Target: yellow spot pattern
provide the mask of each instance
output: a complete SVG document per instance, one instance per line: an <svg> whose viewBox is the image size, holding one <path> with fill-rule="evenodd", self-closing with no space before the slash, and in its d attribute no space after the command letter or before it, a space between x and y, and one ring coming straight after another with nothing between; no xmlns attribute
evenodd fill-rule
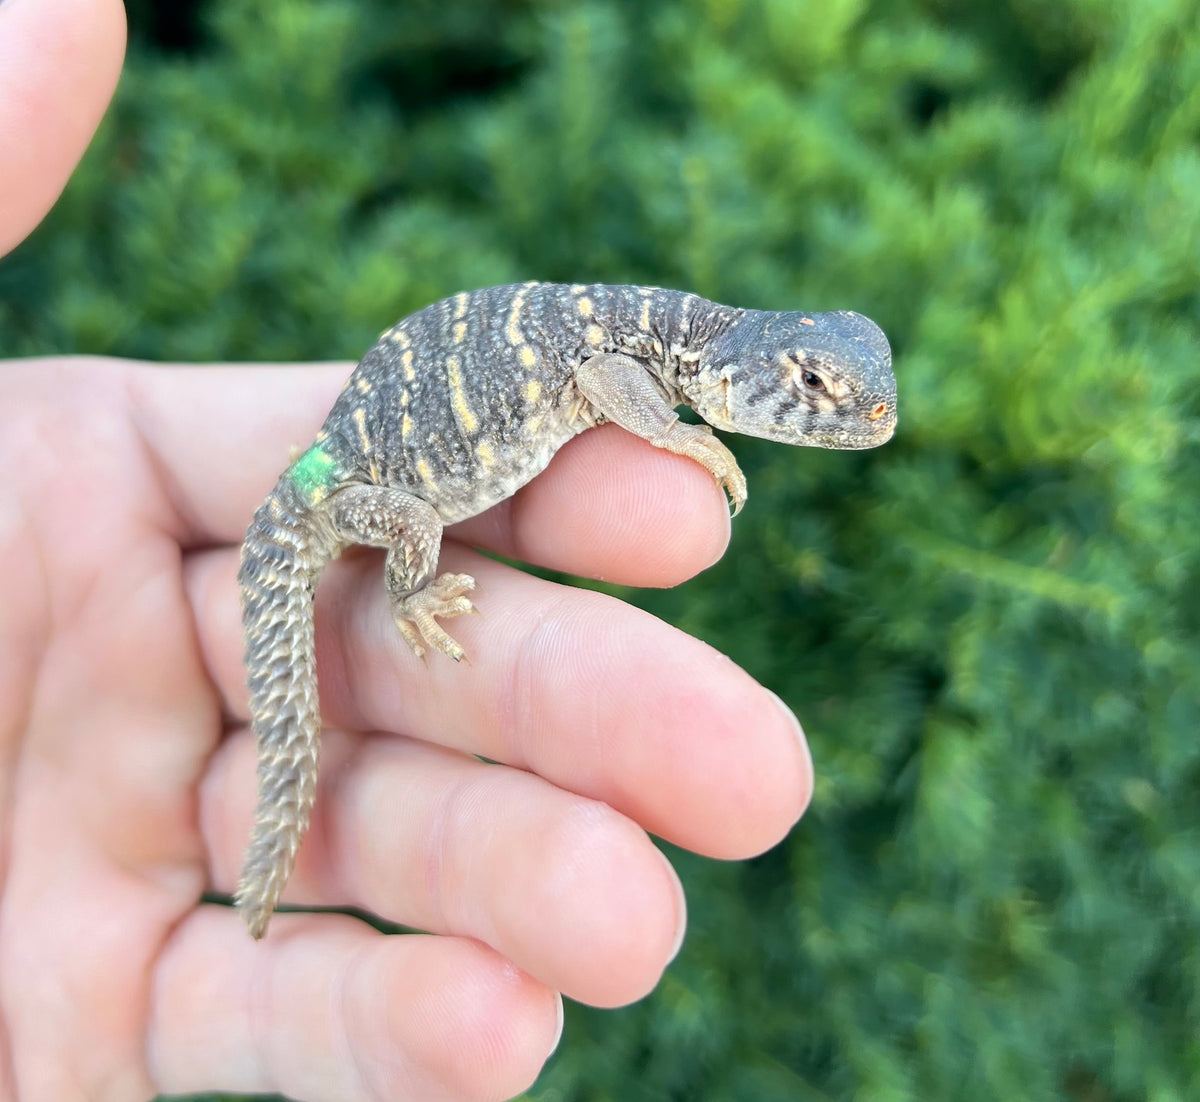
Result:
<svg viewBox="0 0 1200 1102"><path fill-rule="evenodd" d="M415 378L415 372L413 362L414 353L409 350L404 352L402 359L402 364L404 371L406 381L412 382Z"/></svg>
<svg viewBox="0 0 1200 1102"><path fill-rule="evenodd" d="M427 461L423 459L419 459L416 464L416 468L418 475L425 484L432 489L435 488L435 484L432 471Z"/></svg>
<svg viewBox="0 0 1200 1102"><path fill-rule="evenodd" d="M467 292L461 292L455 296L454 303L455 303L454 318L459 319L464 318L468 306L469 296Z"/></svg>
<svg viewBox="0 0 1200 1102"><path fill-rule="evenodd" d="M406 413L402 416L401 427L402 439L407 439L413 428L413 422L411 416Z"/></svg>
<svg viewBox="0 0 1200 1102"><path fill-rule="evenodd" d="M605 334L601 327L594 325L589 325L586 332L586 339L589 345L598 346L604 342Z"/></svg>
<svg viewBox="0 0 1200 1102"><path fill-rule="evenodd" d="M455 344L463 342L467 327L465 322L458 322L453 326L452 333L452 337Z"/></svg>
<svg viewBox="0 0 1200 1102"><path fill-rule="evenodd" d="M591 318L593 311L593 303L591 299L585 296L578 299L577 303L577 307L581 316L585 318Z"/></svg>
<svg viewBox="0 0 1200 1102"><path fill-rule="evenodd" d="M464 431L469 435L474 434L478 428L478 419L471 409L467 402L463 386L460 359L456 356L450 356L447 360L447 377L452 393L452 399L455 413Z"/></svg>
<svg viewBox="0 0 1200 1102"><path fill-rule="evenodd" d="M371 442L366 426L366 415L365 411L362 407L358 407L353 411L352 418L358 430L361 445L364 453L370 453L372 449Z"/></svg>
<svg viewBox="0 0 1200 1102"><path fill-rule="evenodd" d="M372 391L372 387L369 381L364 378L360 378L355 382L355 387L358 392L363 395L369 395Z"/></svg>
<svg viewBox="0 0 1200 1102"><path fill-rule="evenodd" d="M483 465L485 469L490 469L493 465L495 461L495 453L491 445L487 441L479 443L476 447L476 453Z"/></svg>
<svg viewBox="0 0 1200 1102"><path fill-rule="evenodd" d="M542 385L540 381L536 380L531 380L526 383L524 391L524 395L527 401L531 403L537 402L540 398L542 394Z"/></svg>
<svg viewBox="0 0 1200 1102"><path fill-rule="evenodd" d="M409 347L411 343L410 338L403 330L395 329L391 332L390 339L399 345L400 349L405 349Z"/></svg>
<svg viewBox="0 0 1200 1102"><path fill-rule="evenodd" d="M536 363L536 356L531 346L527 344L523 344L520 350L520 359L523 366L528 367L533 367Z"/></svg>
<svg viewBox="0 0 1200 1102"><path fill-rule="evenodd" d="M520 315L524 307L527 292L523 289L516 293L513 299L505 330L507 339L514 345L518 345L524 342L524 336L519 325Z"/></svg>

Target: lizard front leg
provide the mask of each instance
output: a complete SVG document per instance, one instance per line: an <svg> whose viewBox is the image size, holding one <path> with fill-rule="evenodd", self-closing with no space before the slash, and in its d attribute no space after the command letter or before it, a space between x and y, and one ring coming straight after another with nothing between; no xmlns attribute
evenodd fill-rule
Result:
<svg viewBox="0 0 1200 1102"><path fill-rule="evenodd" d="M735 516L744 505L747 494L746 480L733 455L725 445L712 434L711 427L683 423L656 386L648 370L634 359L618 353L600 353L584 361L576 371L576 382L582 395L609 420L661 448L690 458L704 466L725 489L733 503Z"/></svg>
<svg viewBox="0 0 1200 1102"><path fill-rule="evenodd" d="M338 490L328 501L329 514L339 537L349 542L386 548L385 585L394 619L403 639L418 657L423 657L427 645L459 661L465 656L462 647L436 623L436 618L459 615L473 610L469 594L476 584L470 575L446 573L435 577L444 525L435 510L425 501L405 491L360 483Z"/></svg>

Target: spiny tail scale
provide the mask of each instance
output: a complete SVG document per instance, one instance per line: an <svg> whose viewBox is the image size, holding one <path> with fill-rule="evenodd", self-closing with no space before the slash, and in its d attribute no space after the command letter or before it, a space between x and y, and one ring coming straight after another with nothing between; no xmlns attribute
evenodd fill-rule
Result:
<svg viewBox="0 0 1200 1102"><path fill-rule="evenodd" d="M235 899L252 937L262 938L283 887L290 874L300 842L308 826L315 796L320 725L315 656L313 594L320 572L337 551L335 537L304 503L294 481L286 474L254 516L243 547L238 578L241 595L252 722L258 749L258 794L253 832Z"/></svg>

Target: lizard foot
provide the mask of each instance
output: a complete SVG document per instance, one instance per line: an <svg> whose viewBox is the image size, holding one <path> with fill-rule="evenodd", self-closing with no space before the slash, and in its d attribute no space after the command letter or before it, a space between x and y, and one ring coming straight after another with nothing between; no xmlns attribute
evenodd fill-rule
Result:
<svg viewBox="0 0 1200 1102"><path fill-rule="evenodd" d="M444 573L420 589L398 600L392 608L397 627L408 646L419 658L425 655L427 646L439 651L456 661L461 661L465 654L463 648L437 624L436 617L450 617L473 611L472 600L466 595L475 589L475 582L471 575Z"/></svg>
<svg viewBox="0 0 1200 1102"><path fill-rule="evenodd" d="M692 459L708 470L727 493L733 506L733 516L742 510L747 496L747 486L745 477L732 453L713 433L709 426L694 425L676 421L670 427L664 438L653 442L665 449Z"/></svg>

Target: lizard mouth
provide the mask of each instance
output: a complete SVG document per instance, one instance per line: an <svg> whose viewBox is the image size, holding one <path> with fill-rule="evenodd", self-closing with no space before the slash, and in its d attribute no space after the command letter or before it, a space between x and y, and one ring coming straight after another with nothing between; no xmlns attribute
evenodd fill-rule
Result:
<svg viewBox="0 0 1200 1102"><path fill-rule="evenodd" d="M896 416L893 412L890 417L885 420L881 418L857 432L845 431L825 434L819 440L819 446L839 450L866 450L880 446L889 441L894 434L897 422Z"/></svg>

